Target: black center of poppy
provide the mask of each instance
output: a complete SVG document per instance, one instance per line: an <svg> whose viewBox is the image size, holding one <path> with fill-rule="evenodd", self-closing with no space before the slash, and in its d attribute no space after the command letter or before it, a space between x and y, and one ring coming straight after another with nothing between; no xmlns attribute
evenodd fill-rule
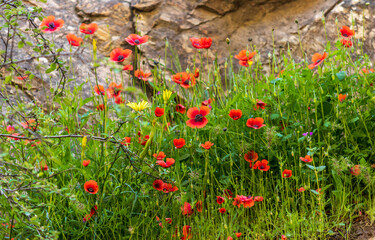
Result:
<svg viewBox="0 0 375 240"><path fill-rule="evenodd" d="M195 119L195 121L201 122L203 118L204 117L200 114L199 114L197 115L196 115L194 119Z"/></svg>
<svg viewBox="0 0 375 240"><path fill-rule="evenodd" d="M263 164L262 166L261 164L260 169L264 169L265 168Z"/></svg>
<svg viewBox="0 0 375 240"><path fill-rule="evenodd" d="M88 30L89 33L92 33L92 30Z"/></svg>
<svg viewBox="0 0 375 240"><path fill-rule="evenodd" d="M124 59L124 57L125 56L121 55L117 57L119 58L116 60L120 61Z"/></svg>
<svg viewBox="0 0 375 240"><path fill-rule="evenodd" d="M289 174L285 174L285 177L289 177Z"/></svg>
<svg viewBox="0 0 375 240"><path fill-rule="evenodd" d="M253 125L253 127L258 128L260 126L256 125Z"/></svg>
<svg viewBox="0 0 375 240"><path fill-rule="evenodd" d="M54 22L50 22L48 25L48 28L51 29L55 29L55 25Z"/></svg>
<svg viewBox="0 0 375 240"><path fill-rule="evenodd" d="M346 33L341 34L345 37L348 37L348 34Z"/></svg>
<svg viewBox="0 0 375 240"><path fill-rule="evenodd" d="M186 85L190 84L189 83L189 80L185 80L183 83Z"/></svg>
<svg viewBox="0 0 375 240"><path fill-rule="evenodd" d="M316 61L316 65L317 64L321 62L321 59L320 59Z"/></svg>
<svg viewBox="0 0 375 240"><path fill-rule="evenodd" d="M136 44L139 44L140 42L138 39L134 41Z"/></svg>
<svg viewBox="0 0 375 240"><path fill-rule="evenodd" d="M234 116L233 119L238 119L238 116Z"/></svg>
<svg viewBox="0 0 375 240"><path fill-rule="evenodd" d="M90 187L91 188L88 188L89 193L90 192L94 192L94 189Z"/></svg>

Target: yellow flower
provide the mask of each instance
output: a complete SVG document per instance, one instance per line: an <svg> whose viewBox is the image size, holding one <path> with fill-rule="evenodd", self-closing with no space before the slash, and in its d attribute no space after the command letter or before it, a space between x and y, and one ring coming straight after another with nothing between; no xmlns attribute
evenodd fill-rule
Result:
<svg viewBox="0 0 375 240"><path fill-rule="evenodd" d="M166 89L166 90L163 91L163 98L165 103L169 100L172 94L172 92Z"/></svg>
<svg viewBox="0 0 375 240"><path fill-rule="evenodd" d="M148 102L143 100L143 101L139 103L131 102L126 105L130 107L134 110L139 112L142 111L147 108L150 107Z"/></svg>

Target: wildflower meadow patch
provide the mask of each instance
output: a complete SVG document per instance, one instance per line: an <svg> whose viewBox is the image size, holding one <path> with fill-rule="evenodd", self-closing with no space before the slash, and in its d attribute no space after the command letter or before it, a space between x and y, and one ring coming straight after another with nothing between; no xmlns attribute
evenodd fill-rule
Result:
<svg viewBox="0 0 375 240"><path fill-rule="evenodd" d="M0 89L1 110L0 155L0 235L5 239L281 239L350 239L351 225L361 216L371 225L375 220L375 97L373 64L361 47L361 39L354 30L363 26L343 26L338 22L336 42L328 42L309 57L303 52L306 60L298 61L290 54L277 56L274 49L267 73L260 57L266 54L254 45L233 54L229 50L224 65L208 54L215 43L210 37L190 36L191 50L195 60L182 67L171 46L174 41L166 42L165 53L152 68L142 60L142 51L152 37L138 32L123 38L124 45L113 47L106 58L97 51L95 32L101 27L94 23L83 23L65 36L71 52L83 49L92 53L92 62L87 62L96 72L95 78L87 77L81 85L75 84L75 75L70 57L62 58L58 53L64 50L54 44L55 35L64 28L64 20L53 16L42 16L39 9L35 7L30 15L19 0L15 6L8 5L1 31L18 33L17 17L31 19L34 24L30 34L35 41L29 44L20 30L18 47L33 48L38 56L49 55L57 57L51 65L21 73L16 60L8 57L7 51L0 50L6 70ZM56 84L49 95L47 107L36 102L26 103L10 95L6 89L6 78L15 76L21 81L29 81L41 72L68 78ZM112 74L103 82L98 82L99 66L110 68ZM83 97L83 86L89 86L89 97ZM126 42L130 49L124 48Z"/></svg>

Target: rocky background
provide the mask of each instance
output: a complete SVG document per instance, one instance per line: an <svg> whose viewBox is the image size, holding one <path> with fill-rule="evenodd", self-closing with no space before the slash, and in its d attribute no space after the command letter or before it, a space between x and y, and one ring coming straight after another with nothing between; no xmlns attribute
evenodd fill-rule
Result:
<svg viewBox="0 0 375 240"><path fill-rule="evenodd" d="M370 0L249 0L90 0L47 0L47 4L32 0L24 0L25 4L43 7L45 16L52 15L64 19L65 23L64 27L54 35L56 44L65 48L70 49L65 37L69 33L79 34L79 24L95 22L99 25L99 30L91 37L98 40L98 50L103 57L108 57L111 50L117 47L133 49L124 39L131 33L139 32L143 35L150 35L149 43L141 45L141 50L145 69L150 70L154 64L154 59L163 63L166 39L177 52L183 69L190 67L196 50L191 45L189 37L210 37L214 40L208 55L213 58L217 55L220 64L227 59L229 51L236 54L241 50L254 45L259 49L263 63L267 63L268 57L274 46L279 54L287 51L288 44L296 61L304 59L299 38L306 58L310 62L311 55L316 52L323 52L327 39L335 42L338 38L338 30L341 26L354 24L356 37L364 40L364 51L369 55L370 59L374 59L375 28L375 2ZM48 102L49 87L55 87L57 76L50 77L38 72L32 82L32 88L17 93L36 102L43 103ZM88 47L72 57L77 84L94 79L93 70L91 63L92 55L92 49ZM110 69L103 61L98 70L100 83L105 83L110 75ZM15 78L12 85L8 89L13 96L18 90L14 87L22 88L23 82ZM21 66L26 70L33 70L34 65L41 63L34 59L34 63L25 63ZM84 93L91 94L90 86L86 85ZM226 44L226 38L230 38L230 45ZM323 16L327 27L323 27ZM48 62L47 58L40 60ZM91 39L84 42L90 43Z"/></svg>

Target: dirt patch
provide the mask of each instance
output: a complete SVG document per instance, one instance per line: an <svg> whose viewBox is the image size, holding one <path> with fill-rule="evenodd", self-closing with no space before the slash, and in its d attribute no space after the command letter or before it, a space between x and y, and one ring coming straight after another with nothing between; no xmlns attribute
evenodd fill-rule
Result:
<svg viewBox="0 0 375 240"><path fill-rule="evenodd" d="M375 240L375 223L371 223L368 217L364 216L362 216L355 219L349 231L346 229L336 229L336 232L341 232L341 234L339 233L329 238L331 240L348 240L346 239L355 240Z"/></svg>

